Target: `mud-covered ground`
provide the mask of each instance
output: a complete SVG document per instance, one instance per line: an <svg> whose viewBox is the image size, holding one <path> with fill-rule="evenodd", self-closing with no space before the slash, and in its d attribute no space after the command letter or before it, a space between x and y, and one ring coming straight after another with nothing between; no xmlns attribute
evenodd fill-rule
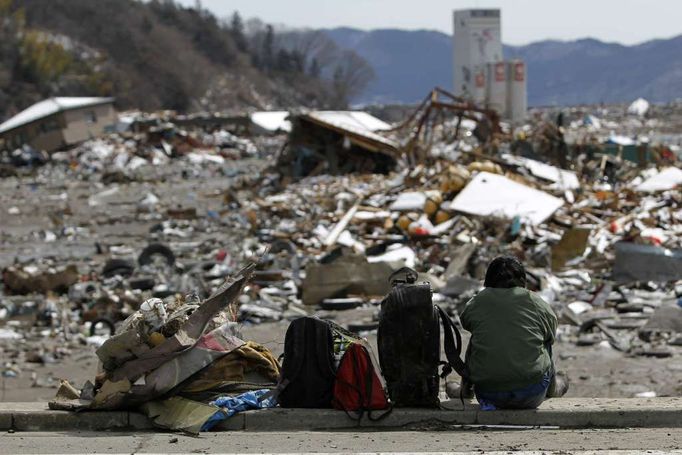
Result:
<svg viewBox="0 0 682 455"><path fill-rule="evenodd" d="M231 252L240 251L247 237L248 223L244 221L243 232L235 222L221 222L227 217L226 192L238 178L258 172L264 163L248 161L230 162L218 170L190 172L177 165L152 170L142 181L103 185L97 176L84 180L57 168L48 175L0 179L0 267L4 268L17 261L30 263L48 257L53 258L56 264L77 264L80 274L99 270L112 253L134 257L148 242L157 238L152 228L168 218L168 208L196 208L197 219L188 227L180 223L175 236L171 229L163 239L188 258L194 250L221 249ZM0 326L26 335L20 340L0 339L0 401L43 401L53 397L60 379L67 379L77 386L94 377L97 367L94 345L88 345L85 337L73 333L67 341L55 330L30 330L36 315L26 310L22 315L0 318ZM592 397L631 397L644 392L654 392L658 396L678 396L682 394L682 348L670 346L674 355L668 358L632 357L615 350L606 342L591 346L577 347L574 338L560 335L555 351L559 369L567 372L571 381L569 396ZM257 324L243 323L243 337L264 344L280 355L288 321ZM378 309L369 305L348 311L318 312L322 316L333 318L341 324L371 318ZM139 212L140 201L152 192L159 200L159 209ZM59 347L59 356L43 356L41 361L27 362L28 353L53 353ZM367 332L366 336L374 342L375 332ZM622 329L625 335L633 329ZM118 188L107 194L102 191ZM19 297L24 302L31 297Z"/></svg>

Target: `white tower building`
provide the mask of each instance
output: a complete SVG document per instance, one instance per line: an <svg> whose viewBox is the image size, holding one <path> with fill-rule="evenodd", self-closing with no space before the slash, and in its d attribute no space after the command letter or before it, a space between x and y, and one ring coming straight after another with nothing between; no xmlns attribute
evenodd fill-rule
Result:
<svg viewBox="0 0 682 455"><path fill-rule="evenodd" d="M500 61L493 63L488 63L486 72L487 78L486 95L485 104L490 108L494 109L504 116L507 110L508 92L507 66L505 62Z"/></svg>
<svg viewBox="0 0 682 455"><path fill-rule="evenodd" d="M499 9L471 9L454 11L453 18L454 27L453 40L453 75L454 93L483 106L494 109L504 118L514 121L523 121L527 109L526 66L521 60L503 61L503 48L501 40L501 15Z"/></svg>
<svg viewBox="0 0 682 455"><path fill-rule="evenodd" d="M513 121L520 121L525 118L527 110L527 91L526 66L524 62L520 60L512 60L507 62L507 79L508 83L507 88L507 117Z"/></svg>
<svg viewBox="0 0 682 455"><path fill-rule="evenodd" d="M470 98L479 103L484 102L486 71L487 64L502 61L503 55L501 37L501 18L499 9L473 9L454 11L453 57L454 63L454 94Z"/></svg>

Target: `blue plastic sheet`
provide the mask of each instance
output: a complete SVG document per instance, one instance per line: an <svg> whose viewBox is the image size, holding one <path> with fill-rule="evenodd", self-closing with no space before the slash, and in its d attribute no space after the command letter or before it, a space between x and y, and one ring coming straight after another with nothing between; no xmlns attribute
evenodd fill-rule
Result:
<svg viewBox="0 0 682 455"><path fill-rule="evenodd" d="M200 431L208 431L219 422L227 419L239 412L255 409L262 409L275 407L277 403L273 397L262 398L271 391L268 389L260 389L262 390L249 391L235 397L221 397L210 403L221 408L205 422Z"/></svg>

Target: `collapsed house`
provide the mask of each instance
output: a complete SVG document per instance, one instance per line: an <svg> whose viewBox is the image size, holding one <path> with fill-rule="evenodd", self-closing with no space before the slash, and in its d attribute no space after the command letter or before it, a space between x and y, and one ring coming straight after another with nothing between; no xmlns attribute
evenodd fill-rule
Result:
<svg viewBox="0 0 682 455"><path fill-rule="evenodd" d="M315 111L293 116L292 129L287 146L279 157L277 166L281 173L296 178L321 174L374 173L385 174L394 168L397 162L399 146L397 142L377 133L391 129L390 125L365 112L355 111Z"/></svg>
<svg viewBox="0 0 682 455"><path fill-rule="evenodd" d="M55 97L37 103L24 110L0 125L0 141L4 141L6 150L19 148L27 144L35 149L50 152L90 139L98 137L114 128L116 121L116 116L113 105L115 98L91 97Z"/></svg>

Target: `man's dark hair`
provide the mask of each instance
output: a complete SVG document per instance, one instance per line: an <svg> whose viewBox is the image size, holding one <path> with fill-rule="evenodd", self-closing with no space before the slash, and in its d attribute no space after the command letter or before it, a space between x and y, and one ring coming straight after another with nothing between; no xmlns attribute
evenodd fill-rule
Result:
<svg viewBox="0 0 682 455"><path fill-rule="evenodd" d="M526 274L524 266L517 258L510 256L499 256L491 261L486 272L484 284L485 287L498 288L526 287Z"/></svg>

